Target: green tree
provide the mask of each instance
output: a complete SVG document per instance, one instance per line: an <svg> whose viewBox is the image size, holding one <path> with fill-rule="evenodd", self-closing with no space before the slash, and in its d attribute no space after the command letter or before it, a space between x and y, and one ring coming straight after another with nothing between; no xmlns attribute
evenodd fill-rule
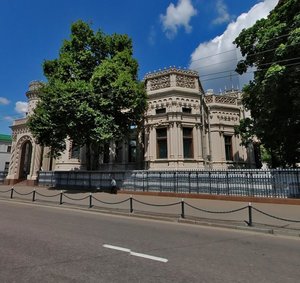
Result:
<svg viewBox="0 0 300 283"><path fill-rule="evenodd" d="M65 148L65 138L71 139L73 143L81 147L86 145L86 157L88 170L97 168L97 156L93 161L91 151L95 157L99 154L103 146L113 140L116 141L128 136L131 125L140 123L146 107L146 94L143 84L137 80L138 64L132 56L132 43L130 38L126 35L115 34L106 36L102 31L93 32L89 24L77 20L71 27L71 33L70 40L64 40L57 59L44 61L43 68L47 81L41 90L40 100L28 123L30 129L39 144L50 147L53 155L58 156Z"/></svg>
<svg viewBox="0 0 300 283"><path fill-rule="evenodd" d="M300 50L300 4L299 0L280 0L278 4L271 12L267 18L259 20L251 27L242 31L234 42L240 49L244 59L238 62L236 71L240 74L247 72L248 68L255 67L254 78L249 84L244 87L243 105L251 111L252 122L245 122L252 127L247 128L243 121L240 130L244 131L248 129L252 131L249 135L245 134L246 138L253 134L257 136L266 149L271 155L271 159L272 167L284 166L295 166L299 162L300 150Z"/></svg>

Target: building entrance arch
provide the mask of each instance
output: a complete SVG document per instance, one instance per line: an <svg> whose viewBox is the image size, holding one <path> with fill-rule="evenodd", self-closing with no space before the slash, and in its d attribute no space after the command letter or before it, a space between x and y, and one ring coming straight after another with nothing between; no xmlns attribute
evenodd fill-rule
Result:
<svg viewBox="0 0 300 283"><path fill-rule="evenodd" d="M31 164L32 154L32 144L30 140L28 140L24 142L21 147L21 155L19 173L19 179L26 179L28 174L30 173Z"/></svg>

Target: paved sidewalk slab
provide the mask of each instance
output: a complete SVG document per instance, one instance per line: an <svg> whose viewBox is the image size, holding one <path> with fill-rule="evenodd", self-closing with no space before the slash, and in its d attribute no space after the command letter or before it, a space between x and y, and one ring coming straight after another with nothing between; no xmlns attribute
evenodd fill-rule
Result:
<svg viewBox="0 0 300 283"><path fill-rule="evenodd" d="M249 200L252 202L252 216L253 226L258 229L267 229L265 230L293 233L300 236L300 206L297 202L298 200L293 200L292 204L288 201L281 200L280 204L276 198L272 204L269 198L267 204L260 199L232 199L232 197L215 199L217 198L210 199L206 196L203 198L197 198L184 195L175 195L144 194L139 192L120 192L117 194L111 194L104 192L89 192L77 190L60 190L44 187L33 187L19 185L14 186L13 199L20 201L32 201L34 196L35 203L44 202L54 205L60 205L61 192L63 192L62 199L63 205L76 206L89 209L91 203L93 210L102 210L111 213L121 213L129 215L131 207L135 216L164 217L178 219L182 222L196 223L196 222L208 225L224 225L236 227L243 227L247 228L245 221L249 220L248 208ZM0 198L5 199L10 199L11 195L11 186L0 185ZM182 209L182 196L184 197L184 211L185 219L181 219ZM129 200L132 195L132 208Z"/></svg>

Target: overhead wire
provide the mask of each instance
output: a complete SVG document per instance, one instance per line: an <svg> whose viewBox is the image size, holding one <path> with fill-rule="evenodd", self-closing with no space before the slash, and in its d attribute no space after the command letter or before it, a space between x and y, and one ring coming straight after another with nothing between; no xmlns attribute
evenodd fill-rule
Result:
<svg viewBox="0 0 300 283"><path fill-rule="evenodd" d="M202 80L201 78L201 82L205 81L216 80L216 79L229 78L233 76L240 76L239 74L235 73L232 74L224 76L218 77L207 79ZM260 69L253 71L248 71L242 74L247 74L263 71L269 69L267 68L263 68L265 69ZM284 67L296 66L299 65L300 67L300 63L298 62L299 63L295 63L284 65ZM201 75L200 77L202 77Z"/></svg>
<svg viewBox="0 0 300 283"><path fill-rule="evenodd" d="M202 67L194 68L197 69L203 68L205 67L209 67L215 65L221 64L233 61L237 61L237 58L233 58L233 59L222 61L215 63L210 64L201 66ZM272 48L274 49L270 49L255 53L254 55L253 53L253 57L255 55L259 55L264 53L276 50L278 48ZM286 45L288 47L293 46L300 45L300 41L299 43L297 43Z"/></svg>
<svg viewBox="0 0 300 283"><path fill-rule="evenodd" d="M237 47L232 49L227 50L214 54L203 57L196 59L190 61L191 63L197 61L202 60L213 57L218 55L227 53L235 51L237 51L238 48ZM272 39L267 40L267 42L278 38L289 36L291 34L285 34L280 36L279 36L271 38ZM250 45L246 45L246 47L249 46L254 45L252 44L248 44ZM252 55L248 55L250 56L254 56L254 54ZM256 54L258 54L257 52Z"/></svg>

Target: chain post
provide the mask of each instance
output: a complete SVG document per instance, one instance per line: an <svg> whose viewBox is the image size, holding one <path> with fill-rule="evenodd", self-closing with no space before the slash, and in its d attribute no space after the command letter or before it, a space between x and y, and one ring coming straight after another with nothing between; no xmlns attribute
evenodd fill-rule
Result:
<svg viewBox="0 0 300 283"><path fill-rule="evenodd" d="M181 218L185 218L184 204L184 199L182 199L181 202Z"/></svg>
<svg viewBox="0 0 300 283"><path fill-rule="evenodd" d="M245 221L248 226L251 227L252 225L252 205L250 201L248 204L248 221Z"/></svg>
<svg viewBox="0 0 300 283"><path fill-rule="evenodd" d="M63 203L63 192L61 189L60 196L60 205L64 204Z"/></svg>
<svg viewBox="0 0 300 283"><path fill-rule="evenodd" d="M90 193L89 196L89 208L92 208L92 193Z"/></svg>
<svg viewBox="0 0 300 283"><path fill-rule="evenodd" d="M10 197L12 200L13 197L14 187L11 188L11 193Z"/></svg>
<svg viewBox="0 0 300 283"><path fill-rule="evenodd" d="M133 213L133 199L131 194L130 197L130 213Z"/></svg>
<svg viewBox="0 0 300 283"><path fill-rule="evenodd" d="M32 201L33 203L35 201L35 197L36 191L34 188L33 192Z"/></svg>

